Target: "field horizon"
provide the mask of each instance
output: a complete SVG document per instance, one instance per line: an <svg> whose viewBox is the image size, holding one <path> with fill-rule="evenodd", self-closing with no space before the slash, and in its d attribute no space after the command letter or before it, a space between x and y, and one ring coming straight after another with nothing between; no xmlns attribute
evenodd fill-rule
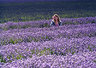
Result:
<svg viewBox="0 0 96 68"><path fill-rule="evenodd" d="M96 16L96 9L95 5L96 6L95 2L91 1L93 2L89 1L91 2L86 1L82 2L83 1L70 1L68 2L32 2L16 3L7 3L3 4L5 3L0 4L0 23L2 23L10 21L18 22L21 21L28 21L37 20L41 20L45 19L47 20L51 19L54 14L58 14L61 18L72 18L87 17L91 17L89 16L94 17ZM55 4L59 3L58 4L58 5Z"/></svg>

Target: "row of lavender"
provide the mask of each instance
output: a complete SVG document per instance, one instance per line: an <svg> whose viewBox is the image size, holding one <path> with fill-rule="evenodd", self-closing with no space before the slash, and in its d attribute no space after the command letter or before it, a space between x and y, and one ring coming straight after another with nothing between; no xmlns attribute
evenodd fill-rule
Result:
<svg viewBox="0 0 96 68"><path fill-rule="evenodd" d="M38 42L43 41L54 40L54 38L60 38L61 37L66 38L70 38L68 39L73 38L78 38L86 36L91 37L92 37L96 36L96 24L86 24L88 25L84 24L86 25L78 25L80 26L72 25L67 27L67 26L54 27L50 28L52 27L48 28L43 28L41 29L37 28L32 30L34 31L28 31L29 29L28 30L26 29L23 33L22 31L18 32L10 32L12 33L5 32L4 34L4 32L0 34L0 45L14 44L24 42L29 42L33 41ZM32 29L31 27L30 30Z"/></svg>
<svg viewBox="0 0 96 68"><path fill-rule="evenodd" d="M46 55L46 58L45 59L47 59L48 58L47 55L57 55L55 57L54 61L52 60L51 62L50 59L51 59L51 57L48 59L49 60L49 64L53 64L55 60L56 61L56 59L58 59L57 63L61 62L59 61L59 58L55 58L59 56L60 56L65 59L64 60L66 59L66 61L67 63L64 63L62 65L66 65L67 64L68 67L68 64L70 64L72 68L72 66L78 67L81 66L81 67L86 67L86 66L91 67L93 66L93 68L95 67L96 64L96 37L92 37L90 38L90 37L83 37L83 38L71 38L71 39L67 39L67 38L59 38L59 39L58 38L52 41L46 41L46 42L42 43L41 42L21 43L22 44L6 45L6 46L3 46L0 48L1 51L0 52L3 55L3 58L5 60L5 62L7 62L8 64L6 64L3 66L6 68L9 66L9 68L11 67L11 65L13 66L19 65L18 67L21 66L21 68L24 68L23 66L26 66L27 64L28 68L30 68L30 65L33 66L35 65L36 67L38 67L38 64L41 68L43 63L45 63L45 61L43 60L44 58L42 57L42 60L41 59L39 60L39 58L37 60L36 57L35 58L33 58L33 55L38 56L39 57L43 55ZM30 57L32 61L30 62L27 61ZM33 60L34 59L35 62L32 62ZM24 61L20 62L21 60L24 60ZM64 56L68 58L64 58ZM41 65L39 65L39 61ZM59 68L60 68L59 64L57 66L59 66ZM10 62L13 62L10 64ZM76 64L76 62L79 62ZM55 65L52 65L52 66L55 66ZM49 68L51 67L51 65L50 66ZM72 56L74 56L74 58ZM31 62L33 63L31 64ZM87 63L85 63L86 61ZM35 65L37 63L37 65ZM73 65L72 63L74 63ZM54 68L54 67L52 67L52 68ZM70 61L69 61L70 58ZM16 61L19 60L19 61ZM22 65L25 64L25 65ZM58 67L55 67L58 68ZM88 58L88 57L90 57ZM71 58L73 58L71 59ZM25 59L27 59L25 60ZM81 59L83 59L81 60ZM53 63L52 62L53 61ZM88 64L90 64L88 65ZM62 66L61 67L62 68ZM93 53L92 53L93 52ZM84 53L84 54L83 53ZM83 54L83 55L82 54ZM81 58L81 59L80 59ZM40 61L41 61L41 62ZM64 61L63 61L64 62ZM46 64L47 64L47 63ZM81 64L82 63L82 64ZM19 64L20 64L20 65ZM87 64L87 65L86 64ZM25 67L26 68L26 67Z"/></svg>
<svg viewBox="0 0 96 68"><path fill-rule="evenodd" d="M22 33L20 32L24 33L28 32L35 33L41 31L50 31L59 30L57 29L62 30L72 29L76 29L81 28L79 29L83 28L87 28L85 29L90 28L94 27L92 28L96 27L96 26L95 22L94 24L86 24L72 25L66 25L60 26L56 28L55 27L45 28L47 27L43 28L33 28L19 29L11 29L6 31L2 31L0 34L11 34L16 33L14 34L18 33Z"/></svg>
<svg viewBox="0 0 96 68"><path fill-rule="evenodd" d="M1 31L4 30L15 29L19 28L18 29L32 27L51 27L49 25L51 21L51 18L50 20L46 20L36 21L22 22L17 23L9 22L8 22L4 24L0 24L0 29ZM63 25L66 24L83 24L92 23L96 23L96 17L86 17L84 18L61 18L62 23Z"/></svg>
<svg viewBox="0 0 96 68"><path fill-rule="evenodd" d="M32 58L29 58L25 60L18 60L11 63L8 63L2 66L2 68L96 68L96 62L95 64L96 60L93 59L96 59L96 52L95 51L93 52L85 52L80 54L76 54L71 56L66 55L68 56L62 56L50 55L46 55L48 56L44 55L39 57L35 55L32 56Z"/></svg>
<svg viewBox="0 0 96 68"><path fill-rule="evenodd" d="M24 29L23 28L19 29L10 29L6 31L1 31L1 35L2 34L6 33L4 34L8 33L12 33L23 32L33 32L34 33L40 31L47 31L45 30L50 31L56 30L56 28L52 27L48 28L44 27L45 28L35 28L37 27L31 28L32 27ZM96 26L96 24L94 22L93 24L89 23L88 24L84 24L72 25L66 25L60 26L59 30L60 28L60 30L65 29L69 29L79 28L83 27L81 28L88 27L92 27Z"/></svg>

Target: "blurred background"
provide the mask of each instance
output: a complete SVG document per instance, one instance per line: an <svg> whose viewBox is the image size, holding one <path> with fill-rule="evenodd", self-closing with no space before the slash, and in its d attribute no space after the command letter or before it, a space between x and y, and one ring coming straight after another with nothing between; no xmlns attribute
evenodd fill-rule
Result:
<svg viewBox="0 0 96 68"><path fill-rule="evenodd" d="M73 18L88 17L95 17L96 15L96 1L94 0L0 0L0 23L4 23L10 21L15 22L19 22L24 21L22 22L28 21L43 20L48 20L52 18L52 15L57 14L62 18Z"/></svg>

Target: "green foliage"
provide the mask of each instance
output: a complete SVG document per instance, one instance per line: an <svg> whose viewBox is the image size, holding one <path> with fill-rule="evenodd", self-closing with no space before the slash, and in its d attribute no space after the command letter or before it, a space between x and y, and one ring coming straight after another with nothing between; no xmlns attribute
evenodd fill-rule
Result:
<svg viewBox="0 0 96 68"><path fill-rule="evenodd" d="M69 24L67 25L71 24L75 24L74 23L70 21L67 21L62 24L62 25Z"/></svg>
<svg viewBox="0 0 96 68"><path fill-rule="evenodd" d="M31 39L35 42L38 42L40 40L37 38L33 38Z"/></svg>
<svg viewBox="0 0 96 68"><path fill-rule="evenodd" d="M15 49L15 52L18 53L17 49Z"/></svg>
<svg viewBox="0 0 96 68"><path fill-rule="evenodd" d="M10 59L10 56L7 56L8 59Z"/></svg>
<svg viewBox="0 0 96 68"><path fill-rule="evenodd" d="M6 43L5 39L4 41L1 41L1 45L5 45Z"/></svg>
<svg viewBox="0 0 96 68"><path fill-rule="evenodd" d="M34 48L32 51L31 49L31 53L34 54L35 52Z"/></svg>
<svg viewBox="0 0 96 68"><path fill-rule="evenodd" d="M50 40L54 39L53 38L49 36L46 36L45 39Z"/></svg>
<svg viewBox="0 0 96 68"><path fill-rule="evenodd" d="M0 62L6 63L6 60L2 57L4 56L0 55Z"/></svg>
<svg viewBox="0 0 96 68"><path fill-rule="evenodd" d="M44 41L49 40L47 41L54 39L52 37L45 35L47 36L41 36L40 39Z"/></svg>
<svg viewBox="0 0 96 68"><path fill-rule="evenodd" d="M43 36L41 36L41 39L45 39L45 37Z"/></svg>
<svg viewBox="0 0 96 68"><path fill-rule="evenodd" d="M12 62L12 60L7 61L10 62Z"/></svg>
<svg viewBox="0 0 96 68"><path fill-rule="evenodd" d="M52 56L54 53L55 52L51 50L50 52Z"/></svg>
<svg viewBox="0 0 96 68"><path fill-rule="evenodd" d="M88 45L89 52L90 51L92 51L90 45Z"/></svg>
<svg viewBox="0 0 96 68"><path fill-rule="evenodd" d="M6 62L12 62L11 57L11 55L10 55L8 56L7 57L8 61ZM13 59L13 56L12 57Z"/></svg>
<svg viewBox="0 0 96 68"><path fill-rule="evenodd" d="M47 55L51 54L51 48L46 48L45 46L45 48L41 50L35 49L31 50L32 55L33 54L36 54L40 56L43 55ZM31 56L33 55L29 56L29 57L33 57Z"/></svg>
<svg viewBox="0 0 96 68"><path fill-rule="evenodd" d="M94 60L92 61L96 63L96 60Z"/></svg>
<svg viewBox="0 0 96 68"><path fill-rule="evenodd" d="M16 40L16 44L17 43L23 42L23 39L19 38L20 39L14 39Z"/></svg>
<svg viewBox="0 0 96 68"><path fill-rule="evenodd" d="M24 29L32 26L30 25L24 25L20 27L23 28L24 28Z"/></svg>
<svg viewBox="0 0 96 68"><path fill-rule="evenodd" d="M15 58L14 54L10 54L12 55L12 59L16 59Z"/></svg>
<svg viewBox="0 0 96 68"><path fill-rule="evenodd" d="M10 40L7 40L1 41L2 46L3 45L10 44L8 43L14 44L18 43L23 42L23 40L19 38L19 39L12 40L14 39L10 38Z"/></svg>
<svg viewBox="0 0 96 68"><path fill-rule="evenodd" d="M75 50L74 52L73 50L72 55L75 54Z"/></svg>
<svg viewBox="0 0 96 68"><path fill-rule="evenodd" d="M14 44L17 43L17 40L13 40L12 37L9 42L10 43Z"/></svg>
<svg viewBox="0 0 96 68"><path fill-rule="evenodd" d="M24 57L20 54L16 56L17 61L18 59L22 59Z"/></svg>
<svg viewBox="0 0 96 68"><path fill-rule="evenodd" d="M92 23L96 23L94 19L92 22Z"/></svg>
<svg viewBox="0 0 96 68"><path fill-rule="evenodd" d="M45 22L44 27L50 27L47 22L46 24Z"/></svg>
<svg viewBox="0 0 96 68"><path fill-rule="evenodd" d="M31 58L32 58L32 55L28 56Z"/></svg>
<svg viewBox="0 0 96 68"><path fill-rule="evenodd" d="M16 60L20 59L19 55L17 55L16 59L18 59Z"/></svg>
<svg viewBox="0 0 96 68"><path fill-rule="evenodd" d="M9 28L6 27L2 28L3 30L7 31L8 29Z"/></svg>
<svg viewBox="0 0 96 68"><path fill-rule="evenodd" d="M10 25L9 28L14 29L18 28L18 25Z"/></svg>
<svg viewBox="0 0 96 68"><path fill-rule="evenodd" d="M41 50L40 53L40 55L42 55L46 53L46 48L45 50Z"/></svg>
<svg viewBox="0 0 96 68"><path fill-rule="evenodd" d="M60 55L65 56L66 56L66 53L60 52Z"/></svg>
<svg viewBox="0 0 96 68"><path fill-rule="evenodd" d="M34 50L36 51L35 54L38 55L40 51L39 49Z"/></svg>
<svg viewBox="0 0 96 68"><path fill-rule="evenodd" d="M15 44L17 42L15 41L11 38L9 42L10 43Z"/></svg>
<svg viewBox="0 0 96 68"><path fill-rule="evenodd" d="M48 35L47 37L46 35L46 39L49 39Z"/></svg>

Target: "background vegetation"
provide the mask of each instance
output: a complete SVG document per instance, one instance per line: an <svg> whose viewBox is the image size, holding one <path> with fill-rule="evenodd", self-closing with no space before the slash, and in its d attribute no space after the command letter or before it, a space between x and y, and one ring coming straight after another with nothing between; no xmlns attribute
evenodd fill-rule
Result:
<svg viewBox="0 0 96 68"><path fill-rule="evenodd" d="M78 1L80 2L76 1L78 2L33 2L29 3L31 2L21 3L1 3L0 6L0 23L4 23L10 21L18 22L21 21L30 21L34 20L51 19L52 15L56 13L60 15L61 18L71 18L86 17L91 17L89 16L93 17L96 16L96 9L95 5L96 6L95 2L82 2Z"/></svg>

